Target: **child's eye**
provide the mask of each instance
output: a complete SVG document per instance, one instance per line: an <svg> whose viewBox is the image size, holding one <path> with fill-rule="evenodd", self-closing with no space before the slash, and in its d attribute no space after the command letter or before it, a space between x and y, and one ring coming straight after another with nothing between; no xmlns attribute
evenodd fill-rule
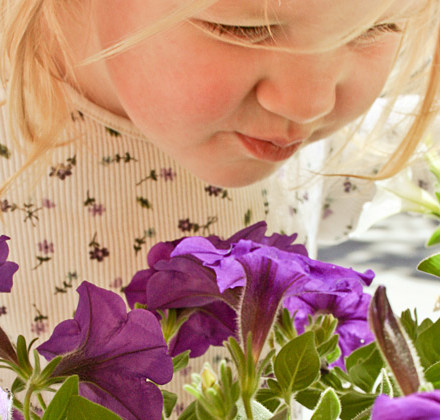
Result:
<svg viewBox="0 0 440 420"><path fill-rule="evenodd" d="M240 41L246 41L252 43L258 43L266 40L272 36L271 25L259 26L242 26L228 25L216 23L205 21L196 21L201 25L218 36L233 39Z"/></svg>
<svg viewBox="0 0 440 420"><path fill-rule="evenodd" d="M394 23L383 23L374 26L362 34L353 41L356 42L374 42L381 34L390 33L401 33L402 29L398 25Z"/></svg>

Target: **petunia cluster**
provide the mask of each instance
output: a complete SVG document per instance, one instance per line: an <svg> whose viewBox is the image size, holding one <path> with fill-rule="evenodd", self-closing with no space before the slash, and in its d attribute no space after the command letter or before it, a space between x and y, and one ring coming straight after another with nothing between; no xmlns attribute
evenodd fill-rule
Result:
<svg viewBox="0 0 440 420"><path fill-rule="evenodd" d="M374 276L372 270L365 273L310 259L303 244L293 244L297 236L278 235L266 236L266 226L263 221L239 232L225 241L215 236L185 238L178 241L158 244L150 252L148 257L149 269L138 272L125 290L128 303L132 308L137 302L154 311L172 309L186 311L191 308L188 317L170 343L170 353L174 355L189 349L193 358L204 353L210 345L220 345L230 336L238 337L245 344L248 333L252 332L252 351L257 361L282 303L294 314L298 331L303 332L309 316L318 313L332 313L339 321L340 344L343 356L373 339L366 320L368 297L363 292L363 286L370 284Z"/></svg>

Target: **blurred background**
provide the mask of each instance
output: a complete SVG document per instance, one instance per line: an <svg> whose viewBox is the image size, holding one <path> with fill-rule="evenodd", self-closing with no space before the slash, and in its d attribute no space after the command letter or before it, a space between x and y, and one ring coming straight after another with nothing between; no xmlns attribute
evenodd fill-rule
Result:
<svg viewBox="0 0 440 420"><path fill-rule="evenodd" d="M387 288L387 293L394 312L399 315L403 309L416 307L419 320L429 317L436 321L440 316L440 312L434 312L434 306L440 294L440 279L417 270L416 267L421 260L435 253L440 253L440 244L426 249L425 244L440 222L420 216L401 213L388 218L378 223L358 238L343 243L339 245L321 248L318 254L318 259L344 266L353 268L358 271L373 270L376 274L375 280L370 288L372 294L376 286L383 283Z"/></svg>

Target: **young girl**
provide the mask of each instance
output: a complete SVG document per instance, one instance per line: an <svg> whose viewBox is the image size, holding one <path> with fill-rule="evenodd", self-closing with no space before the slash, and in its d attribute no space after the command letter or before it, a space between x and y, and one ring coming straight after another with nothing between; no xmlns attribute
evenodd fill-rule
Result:
<svg viewBox="0 0 440 420"><path fill-rule="evenodd" d="M75 289L83 279L119 292L137 271L146 268L146 253L154 243L194 234L227 236L256 221L267 220L270 231L296 232L313 255L319 234L325 240L343 240L355 227L363 204L374 195L374 180L393 176L406 165L436 115L440 81L438 31L440 0L127 0L2 0L1 75L4 87L4 103L0 115L1 233L10 236L11 259L20 263L12 293L0 295L0 325L11 335L40 336L43 342L57 323L72 316L77 300ZM398 124L385 123L399 95L416 94L406 119L397 114ZM175 383L176 389L189 380L187 369ZM378 103L366 124L362 119L379 96ZM315 175L324 171L330 174L351 174L362 178ZM0 386L11 386L2 371Z"/></svg>

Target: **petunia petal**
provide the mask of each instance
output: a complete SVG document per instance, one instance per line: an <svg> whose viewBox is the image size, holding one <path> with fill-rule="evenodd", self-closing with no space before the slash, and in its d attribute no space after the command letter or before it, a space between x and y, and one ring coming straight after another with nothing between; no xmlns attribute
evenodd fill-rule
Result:
<svg viewBox="0 0 440 420"><path fill-rule="evenodd" d="M431 392L419 393L411 394L405 397L391 398L385 395L382 395L377 398L373 407L371 420L393 420L397 419L402 420L429 420L440 419L440 390L436 390Z"/></svg>
<svg viewBox="0 0 440 420"><path fill-rule="evenodd" d="M84 281L78 289L80 299L74 319L65 321L56 327L50 339L37 348L48 360L61 353L65 356L54 371L54 375L78 375L87 395L94 395L97 402L101 403L128 419L161 419L162 401L155 386L146 380L151 380L158 384L164 384L170 381L172 376L172 360L167 354L167 348L158 322L153 313L142 309L136 309L127 314L123 300L114 293L97 287ZM145 417L146 409L149 414Z"/></svg>
<svg viewBox="0 0 440 420"><path fill-rule="evenodd" d="M190 357L198 357L204 354L211 345L220 346L231 336L235 336L237 330L235 318L236 318L236 312L223 302L215 302L201 308L189 318L187 322L181 327L177 335L171 341L169 347L169 354L173 357L187 350L191 350Z"/></svg>

